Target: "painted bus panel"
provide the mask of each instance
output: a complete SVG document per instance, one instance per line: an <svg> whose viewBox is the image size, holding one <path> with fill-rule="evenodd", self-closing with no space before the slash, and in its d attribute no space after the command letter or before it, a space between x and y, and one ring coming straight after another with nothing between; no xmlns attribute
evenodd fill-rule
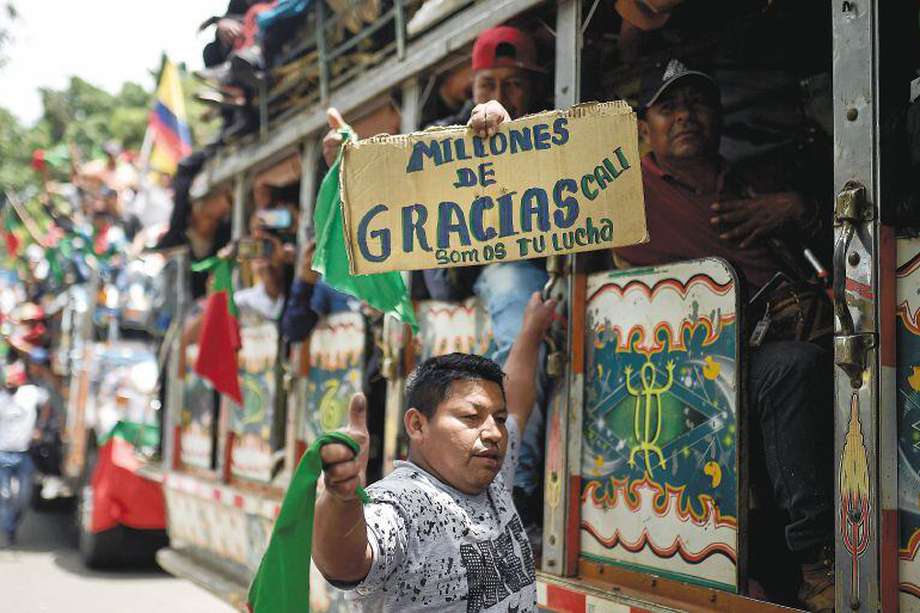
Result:
<svg viewBox="0 0 920 613"><path fill-rule="evenodd" d="M590 275L587 288L585 387L581 481L581 556L586 559L650 572L701 585L738 591L738 411L740 390L737 281L730 267L719 259L708 259L645 270L614 271Z"/></svg>

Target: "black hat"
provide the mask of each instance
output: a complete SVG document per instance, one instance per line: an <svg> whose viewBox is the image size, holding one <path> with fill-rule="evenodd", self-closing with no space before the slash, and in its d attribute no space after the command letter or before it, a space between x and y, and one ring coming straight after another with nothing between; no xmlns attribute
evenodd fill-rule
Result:
<svg viewBox="0 0 920 613"><path fill-rule="evenodd" d="M672 59L666 63L660 62L650 67L643 72L640 89L639 98L640 109L644 111L650 107L670 88L676 83L687 78L696 78L701 80L711 88L716 97L720 97L720 90L714 79L706 73L690 69L678 59Z"/></svg>

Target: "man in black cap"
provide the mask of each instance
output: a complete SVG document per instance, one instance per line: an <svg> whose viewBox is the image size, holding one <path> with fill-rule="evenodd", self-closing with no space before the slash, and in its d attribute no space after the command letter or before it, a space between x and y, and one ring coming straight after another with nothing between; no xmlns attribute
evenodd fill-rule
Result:
<svg viewBox="0 0 920 613"><path fill-rule="evenodd" d="M816 238L819 229L817 209L797 192L776 190L777 181L765 171L749 176L735 171L719 154L722 120L720 88L705 72L690 70L677 59L649 70L643 78L638 121L639 136L650 151L641 159L649 243L615 250L619 264L646 266L710 256L724 257L740 272L751 293L774 284L777 271L796 281L807 275L793 256L799 251L788 248L793 229L807 240ZM825 340L830 329L813 318L805 333L791 341L776 319L759 337L752 333L748 378L750 419L754 427L752 443L762 443L762 453L749 455L753 459L762 456L776 502L790 517L785 529L787 546L800 558L803 579L799 600L811 611L832 611L834 606L833 547L833 446L832 361L829 349L809 340ZM508 117L494 100L487 105L484 130L491 130ZM764 313L749 313L754 322Z"/></svg>
<svg viewBox="0 0 920 613"><path fill-rule="evenodd" d="M718 256L729 260L741 273L751 294L766 286L779 270L794 279L803 277L802 268L794 265L794 250L788 248L792 227L814 241L818 230L817 209L796 191L777 191L766 172L750 177L737 172L718 154L723 120L719 86L708 74L689 69L677 59L648 72L643 80L638 123L640 137L651 151L641 160L650 243L615 250L618 258L633 265L653 265L699 257ZM766 471L777 503L790 516L785 531L787 545L800 559L804 576L799 598L811 611L832 611L834 604L833 570L828 560L833 558L833 422L831 353L819 344L769 335L752 341L754 349L749 353L749 403L754 442L761 442ZM755 321L763 312L748 313Z"/></svg>

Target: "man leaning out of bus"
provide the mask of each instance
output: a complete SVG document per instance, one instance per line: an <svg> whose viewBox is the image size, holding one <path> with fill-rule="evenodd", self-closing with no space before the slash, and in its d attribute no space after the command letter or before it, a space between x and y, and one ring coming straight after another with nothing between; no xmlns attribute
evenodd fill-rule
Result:
<svg viewBox="0 0 920 613"><path fill-rule="evenodd" d="M742 177L719 155L722 115L720 87L708 74L690 69L676 59L648 70L643 77L638 126L640 137L650 151L641 162L650 243L615 250L618 265L647 266L709 256L725 257L743 276L751 294L770 282L777 271L799 278L801 267L789 264L791 254L803 251L790 248L790 227L814 238L818 226L816 209L797 192L772 190L756 183L764 176ZM832 381L832 354L818 342L783 339L775 322L764 338L750 344L748 382L754 434L762 440L764 463L777 504L790 516L784 533L789 549L799 557L803 580L798 599L811 611L832 611L834 603L833 548L833 406L830 386L817 383ZM510 116L496 101L478 108L471 121L475 131L486 133ZM748 314L756 321L763 312ZM820 340L817 329L809 338Z"/></svg>
<svg viewBox="0 0 920 613"><path fill-rule="evenodd" d="M524 311L533 292L541 290L548 280L544 260L539 259L424 271L424 281L430 297L437 300L460 301L476 294L490 315L496 351L489 357L501 366L505 364L513 342L521 329ZM538 79L546 73L538 64L536 45L531 36L516 27L500 26L485 30L478 37L472 50L473 98L455 115L437 121L434 125L466 125L475 112L490 100L498 100L513 120L538 110ZM543 367L538 370L536 410L523 435L519 466L514 479L515 499L525 524L535 543L539 543L539 516L542 512L542 500L539 493L545 426L543 410L547 384ZM332 165L341 143L341 137L334 128L323 139L323 153L327 164Z"/></svg>
<svg viewBox="0 0 920 613"><path fill-rule="evenodd" d="M508 357L505 375L495 362L480 356L456 353L429 359L417 368L407 383L404 425L409 438L409 460L397 463L394 471L367 489L372 501L364 506L356 496L356 487L364 483L367 458L366 398L358 394L352 399L348 432L362 447L357 457L344 445L332 444L322 447L325 488L316 503L313 558L317 567L332 584L348 590L364 611L536 611L536 590L533 554L511 496L511 479L517 460L521 432L534 406L534 384L538 348L552 318L555 305L534 293L526 308L523 325Z"/></svg>

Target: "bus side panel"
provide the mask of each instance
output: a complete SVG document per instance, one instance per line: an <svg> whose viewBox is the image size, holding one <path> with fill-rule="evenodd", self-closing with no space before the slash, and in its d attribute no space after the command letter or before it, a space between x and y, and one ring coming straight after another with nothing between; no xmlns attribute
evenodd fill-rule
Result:
<svg viewBox="0 0 920 613"><path fill-rule="evenodd" d="M648 269L597 273L587 278L585 392L582 441L581 556L586 560L626 567L733 592L738 591L739 506L738 411L740 386L737 281L729 266L716 258Z"/></svg>
<svg viewBox="0 0 920 613"><path fill-rule="evenodd" d="M179 451L180 461L184 465L208 470L212 469L213 431L216 426L214 422L216 398L213 389L200 377L194 372L193 367L197 358L198 344L189 344L185 349L185 371L182 378L183 402L179 425L180 431L179 436L180 440Z"/></svg>
<svg viewBox="0 0 920 613"><path fill-rule="evenodd" d="M322 434L345 427L349 419L348 411L351 397L361 391L366 357L366 333L367 325L363 316L356 312L342 312L327 316L320 320L312 332L309 341L309 367L305 408L306 413L302 418L303 430L299 435L308 447ZM346 611L351 610L344 593L331 587L311 562L310 587L311 611Z"/></svg>
<svg viewBox="0 0 920 613"><path fill-rule="evenodd" d="M417 364L429 358L454 352L461 352L489 356L494 349L492 340L491 323L487 312L481 308L477 299L470 298L461 303L434 301L422 301L416 305L416 312L419 324L419 333L417 339Z"/></svg>
<svg viewBox="0 0 920 613"><path fill-rule="evenodd" d="M234 436L231 454L231 472L233 476L268 483L272 477L272 447L271 434L277 389L275 371L278 343L277 323L245 313L240 332L242 340L242 348L239 353L239 373L243 402L242 407L227 398L230 409L230 430Z"/></svg>
<svg viewBox="0 0 920 613"><path fill-rule="evenodd" d="M349 403L352 395L361 391L364 371L366 325L361 313L345 312L331 315L323 319L312 332L309 345L310 365L307 388L307 413L304 420L304 431L300 436L308 446L323 433L339 429L347 425Z"/></svg>
<svg viewBox="0 0 920 613"><path fill-rule="evenodd" d="M897 342L897 370L898 446L899 464L898 469L899 579L900 611L920 611L920 239L899 239L897 247Z"/></svg>
<svg viewBox="0 0 920 613"><path fill-rule="evenodd" d="M168 473L165 482L165 490L169 519L168 528L172 546L180 548L190 546L242 566L251 574L257 568L269 539L273 518L277 511L278 502L260 499L213 482L177 473Z"/></svg>

